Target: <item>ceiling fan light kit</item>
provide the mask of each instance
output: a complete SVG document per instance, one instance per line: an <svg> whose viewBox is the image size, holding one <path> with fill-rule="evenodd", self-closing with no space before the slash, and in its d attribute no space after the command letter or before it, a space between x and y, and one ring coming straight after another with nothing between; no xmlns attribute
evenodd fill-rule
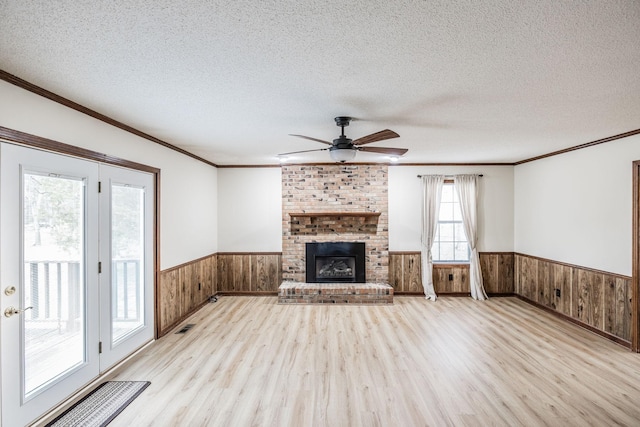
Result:
<svg viewBox="0 0 640 427"><path fill-rule="evenodd" d="M357 151L364 151L379 154L384 154L390 156L391 161L396 161L409 150L405 149L382 147L362 147L362 145L384 140L395 138L400 136L395 132L387 129L353 140L345 136L344 131L344 127L348 126L352 118L345 116L339 116L334 119L336 123L341 129L341 134L338 138L334 139L332 143L327 141L302 135L289 134L293 136L318 142L331 146L327 148L311 150L305 150L279 154L278 158L284 162L289 155L308 152L323 151L329 150L330 157L335 161L343 163L354 159Z"/></svg>
<svg viewBox="0 0 640 427"><path fill-rule="evenodd" d="M329 152L330 156L334 161L343 163L354 159L356 155L356 150L349 148L335 148L331 147Z"/></svg>

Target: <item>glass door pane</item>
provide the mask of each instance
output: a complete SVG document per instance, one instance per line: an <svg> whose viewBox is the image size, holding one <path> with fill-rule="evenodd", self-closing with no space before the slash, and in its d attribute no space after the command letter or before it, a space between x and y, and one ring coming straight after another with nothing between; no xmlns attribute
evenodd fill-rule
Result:
<svg viewBox="0 0 640 427"><path fill-rule="evenodd" d="M111 188L111 201L112 213L111 217L112 257L111 264L112 332L112 343L115 344L120 340L143 326L145 318L144 295L144 285L145 281L144 272L144 189L125 185L113 184Z"/></svg>
<svg viewBox="0 0 640 427"><path fill-rule="evenodd" d="M25 398L86 362L85 303L85 284L83 268L85 264L85 185L82 179L26 172L23 175L23 196L22 240L24 268L23 273L24 307L29 307L21 318L23 322L24 394Z"/></svg>
<svg viewBox="0 0 640 427"><path fill-rule="evenodd" d="M100 277L100 297L109 307L101 311L101 339L100 370L104 372L154 338L154 299L153 217L154 211L154 174L106 165L100 165L100 180L102 184L102 190L100 194L100 257L103 267Z"/></svg>

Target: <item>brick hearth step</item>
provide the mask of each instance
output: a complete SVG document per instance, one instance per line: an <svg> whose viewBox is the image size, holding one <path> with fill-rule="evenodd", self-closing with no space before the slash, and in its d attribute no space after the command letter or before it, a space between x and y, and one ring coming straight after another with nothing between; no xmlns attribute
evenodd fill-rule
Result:
<svg viewBox="0 0 640 427"><path fill-rule="evenodd" d="M285 281L279 286L278 299L278 303L285 304L393 304L393 298L394 290L389 284L368 283L305 283L289 281Z"/></svg>

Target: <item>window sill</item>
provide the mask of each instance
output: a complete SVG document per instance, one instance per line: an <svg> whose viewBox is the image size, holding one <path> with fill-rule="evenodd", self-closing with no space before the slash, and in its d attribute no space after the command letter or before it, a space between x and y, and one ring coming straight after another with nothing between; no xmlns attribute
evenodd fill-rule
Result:
<svg viewBox="0 0 640 427"><path fill-rule="evenodd" d="M452 267L469 266L471 262L442 262L434 261L433 264L434 267Z"/></svg>

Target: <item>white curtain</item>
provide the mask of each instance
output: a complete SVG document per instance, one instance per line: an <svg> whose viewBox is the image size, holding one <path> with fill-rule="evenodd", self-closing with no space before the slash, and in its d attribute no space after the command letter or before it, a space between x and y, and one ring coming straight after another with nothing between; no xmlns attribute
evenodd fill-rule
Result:
<svg viewBox="0 0 640 427"><path fill-rule="evenodd" d="M478 175L456 175L454 178L454 185L459 197L460 204L464 229L468 240L471 252L470 263L470 287L472 299L483 300L487 299L483 284L478 252L476 248L477 240L477 199L478 191L477 187Z"/></svg>
<svg viewBox="0 0 640 427"><path fill-rule="evenodd" d="M422 245L421 252L422 282L426 299L435 301L437 297L435 291L433 281L433 267L432 254L431 250L434 242L435 231L438 221L441 193L444 180L444 175L422 175L423 193L422 216Z"/></svg>

